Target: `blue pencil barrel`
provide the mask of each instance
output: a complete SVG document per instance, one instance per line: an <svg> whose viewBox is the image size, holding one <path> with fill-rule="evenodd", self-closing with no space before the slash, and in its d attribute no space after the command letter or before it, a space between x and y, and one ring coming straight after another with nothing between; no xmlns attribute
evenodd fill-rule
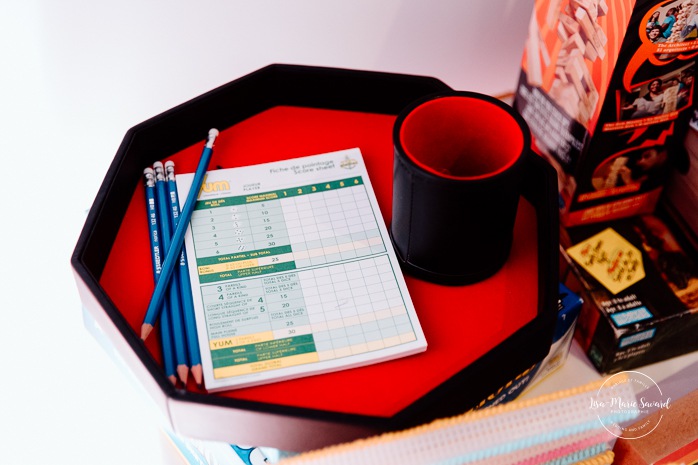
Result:
<svg viewBox="0 0 698 465"><path fill-rule="evenodd" d="M188 357L186 351L184 340L184 330L179 284L177 278L169 281L168 296L170 305L169 312L175 351L175 359L178 366L183 365L188 366ZM156 196L158 207L158 218L162 226L160 230L162 237L161 241L163 252L167 255L172 245L171 233L172 229L170 217L170 208L168 200L169 196L167 192L163 166L161 162L155 162L154 167L156 182Z"/></svg>
<svg viewBox="0 0 698 465"><path fill-rule="evenodd" d="M148 324L153 325L161 310L161 306L166 293L167 285L172 277L175 265L179 262L179 257L187 227L194 209L195 203L212 155L214 142L218 134L217 129L211 129L198 164L191 186L180 215L180 221L176 229L172 238L171 247L168 251L162 264L161 276L160 280L156 286L146 312L144 320L144 324Z"/></svg>
<svg viewBox="0 0 698 465"><path fill-rule="evenodd" d="M186 341L191 365L194 366L201 363L201 357L198 342L191 284L189 277L186 252L185 248L181 248L180 261L177 276L179 280L181 293L184 322L186 333ZM165 162L165 171L170 198L170 208L172 224L173 228L177 228L179 222L180 210L175 174L174 165L172 161Z"/></svg>
<svg viewBox="0 0 698 465"><path fill-rule="evenodd" d="M155 191L155 176L152 168L146 168L144 172L145 182L145 191L149 229L149 237L151 249L151 255L154 283L158 282L161 271L161 260L162 256L161 241L161 235L159 230L157 206ZM171 329L168 316L160 320L160 329L163 363L166 376L170 378L177 375L173 356ZM167 302L164 302L163 306L167 306ZM169 313L168 309L165 314Z"/></svg>

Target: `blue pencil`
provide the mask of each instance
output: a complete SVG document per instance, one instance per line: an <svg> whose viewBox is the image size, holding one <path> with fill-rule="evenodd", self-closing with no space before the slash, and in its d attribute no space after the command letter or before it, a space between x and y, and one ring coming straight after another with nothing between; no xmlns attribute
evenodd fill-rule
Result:
<svg viewBox="0 0 698 465"><path fill-rule="evenodd" d="M177 385L177 377L176 364L174 354L173 330L170 320L170 312L167 300L163 304L163 311L159 322L161 343L163 362L165 369L166 375L173 385Z"/></svg>
<svg viewBox="0 0 698 465"><path fill-rule="evenodd" d="M155 321L159 315L164 297L175 266L179 261L179 257L187 227L194 209L196 201L204 179L212 154L214 142L219 133L218 129L210 129L209 133L193 179L192 184L180 214L180 220L172 238L171 246L166 255L162 264L161 277L156 285L145 315L141 331L141 337L144 341L152 330Z"/></svg>
<svg viewBox="0 0 698 465"><path fill-rule="evenodd" d="M201 357L198 342L191 284L188 271L186 251L183 246L180 257L180 263L177 276L180 286L182 308L186 333L186 343L187 345L191 372L198 386L202 386L202 374ZM165 173L169 192L172 227L176 228L178 224L180 211L175 174L174 162L168 160L165 164Z"/></svg>
<svg viewBox="0 0 698 465"><path fill-rule="evenodd" d="M152 264L153 270L154 282L157 283L161 270L161 249L160 245L161 235L159 229L157 210L157 205L155 197L155 175L152 168L146 168L144 171L148 221L149 225ZM166 375L174 385L176 383L176 373L172 350L172 341L171 330L169 318L165 316L169 313L166 309L160 321L160 325L161 339L163 362ZM167 307L167 301L163 304Z"/></svg>
<svg viewBox="0 0 698 465"><path fill-rule="evenodd" d="M189 371L189 367L184 336L184 328L179 280L171 279L168 289L169 305L169 314L172 330L177 368L177 372L181 381L186 385ZM169 196L166 183L163 164L156 161L153 166L156 180L155 192L157 203L158 217L160 221L161 243L162 252L166 255L172 247L172 226L170 216Z"/></svg>

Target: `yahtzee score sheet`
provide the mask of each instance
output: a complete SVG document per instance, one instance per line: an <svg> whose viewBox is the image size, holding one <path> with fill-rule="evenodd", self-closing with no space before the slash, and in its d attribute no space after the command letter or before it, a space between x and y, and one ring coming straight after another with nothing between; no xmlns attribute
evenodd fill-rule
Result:
<svg viewBox="0 0 698 465"><path fill-rule="evenodd" d="M206 176L185 238L206 390L210 391L247 386L370 364L424 351L426 342L397 261L359 150L349 150L238 168L209 171ZM177 177L179 198L186 197L194 175L182 174Z"/></svg>

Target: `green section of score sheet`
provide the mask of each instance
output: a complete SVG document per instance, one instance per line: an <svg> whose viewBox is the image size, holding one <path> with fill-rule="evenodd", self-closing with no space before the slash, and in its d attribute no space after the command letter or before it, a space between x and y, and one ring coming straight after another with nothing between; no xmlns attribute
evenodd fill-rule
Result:
<svg viewBox="0 0 698 465"><path fill-rule="evenodd" d="M267 201L304 195L351 187L363 184L363 180L360 176L340 180L297 187L248 195L218 198L209 200L196 201L195 210L202 210L221 207L247 204L257 202Z"/></svg>
<svg viewBox="0 0 698 465"><path fill-rule="evenodd" d="M220 349L211 350L212 364L214 369L276 359L284 357L316 352L316 348L312 334L292 337Z"/></svg>

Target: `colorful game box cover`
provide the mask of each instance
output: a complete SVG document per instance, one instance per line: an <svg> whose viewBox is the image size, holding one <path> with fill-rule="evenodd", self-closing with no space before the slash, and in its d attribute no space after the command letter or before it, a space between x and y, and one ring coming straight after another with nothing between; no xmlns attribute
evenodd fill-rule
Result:
<svg viewBox="0 0 698 465"><path fill-rule="evenodd" d="M698 56L698 4L696 0L653 1L615 0L536 0L514 103L529 124L534 138L534 149L551 162L558 172L563 224L568 226L592 223L653 212L672 165L685 171L687 158L681 146L692 111L696 54Z"/></svg>
<svg viewBox="0 0 698 465"><path fill-rule="evenodd" d="M563 252L568 264L565 283L583 297L584 303L577 325L577 339L599 372L612 373L653 363L698 349L698 263L695 252L667 218L662 218L659 211L657 215L645 215L570 229L561 238Z"/></svg>

